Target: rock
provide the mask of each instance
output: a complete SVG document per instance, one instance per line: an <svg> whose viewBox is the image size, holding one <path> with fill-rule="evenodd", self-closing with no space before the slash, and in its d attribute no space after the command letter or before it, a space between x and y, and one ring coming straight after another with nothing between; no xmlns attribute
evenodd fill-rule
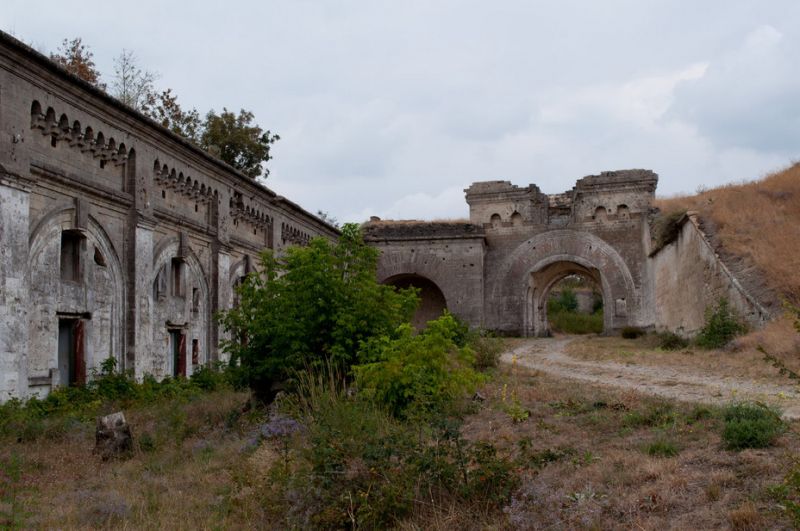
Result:
<svg viewBox="0 0 800 531"><path fill-rule="evenodd" d="M96 444L93 453L100 455L103 460L108 460L112 458L122 458L130 455L133 447L133 439L130 427L127 422L122 412L117 412L106 416L97 418L96 435Z"/></svg>
<svg viewBox="0 0 800 531"><path fill-rule="evenodd" d="M472 398L473 402L474 401L482 402L486 400L485 396L480 393L481 392L476 392Z"/></svg>

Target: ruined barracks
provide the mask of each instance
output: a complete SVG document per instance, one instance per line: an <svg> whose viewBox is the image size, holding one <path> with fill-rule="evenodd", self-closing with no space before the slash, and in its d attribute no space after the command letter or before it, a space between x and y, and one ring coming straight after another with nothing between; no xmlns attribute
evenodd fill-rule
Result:
<svg viewBox="0 0 800 531"><path fill-rule="evenodd" d="M113 357L121 369L159 377L191 374L197 367L222 356L217 346L222 332L213 316L234 304L235 286L254 265L265 247L278 251L291 244L302 244L316 236L336 237L335 228L88 84L64 72L45 57L0 32L0 400L45 394L55 386L82 383L106 358Z"/></svg>
<svg viewBox="0 0 800 531"><path fill-rule="evenodd" d="M137 376L188 376L201 365L223 357L218 347L222 333L214 315L237 304L235 287L256 265L260 251L305 243L314 236L337 237L338 230L93 87L68 74L40 54L0 32L0 400L45 394L55 386L80 384L109 357ZM505 180L474 183L465 190L471 218L463 222L389 222L375 219L364 225L365 240L380 250L377 280L400 287L412 285L421 290L421 304L414 321L418 326L447 309L470 324L510 335L548 335L547 300L550 290L565 276L579 274L591 280L602 294L606 334L627 326L694 334L702 325L707 307L725 296L743 319L757 325L769 317L775 305L738 280L737 263L726 265L697 217L689 212L678 221L673 239L655 247L651 232L657 175L647 170L625 170L584 177L567 193L546 195L536 186L518 187Z"/></svg>

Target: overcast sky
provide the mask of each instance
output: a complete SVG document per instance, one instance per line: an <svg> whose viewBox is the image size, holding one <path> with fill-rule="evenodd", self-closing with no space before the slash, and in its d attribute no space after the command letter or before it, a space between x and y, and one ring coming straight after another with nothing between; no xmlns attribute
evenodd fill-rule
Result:
<svg viewBox="0 0 800 531"><path fill-rule="evenodd" d="M467 216L462 190L474 181L504 179L523 186L533 182L549 194L569 190L580 177L612 169L649 168L660 174L658 195L693 192L699 187L756 178L798 160L800 136L800 3L796 0L750 1L562 0L549 2L526 0L325 0L80 2L3 0L0 27L43 52L55 51L62 38L82 36L108 82L115 58L123 48L135 51L141 65L160 74L157 87L172 87L185 107L253 110L260 125L280 134L266 185L312 211L323 210L343 221L362 221L369 217L433 219Z"/></svg>

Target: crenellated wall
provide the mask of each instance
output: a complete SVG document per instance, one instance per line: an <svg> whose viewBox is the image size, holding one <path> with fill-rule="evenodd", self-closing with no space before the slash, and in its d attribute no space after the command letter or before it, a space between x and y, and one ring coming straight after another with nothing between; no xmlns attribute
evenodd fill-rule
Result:
<svg viewBox="0 0 800 531"><path fill-rule="evenodd" d="M0 32L0 288L0 401L12 396L45 395L52 387L89 376L109 356L123 369L161 377L178 373L189 376L196 367L220 358L218 345L221 333L213 315L235 304L234 286L258 265L259 252L306 244L313 236L336 237L337 230L296 205L79 79L69 75L40 54Z"/></svg>

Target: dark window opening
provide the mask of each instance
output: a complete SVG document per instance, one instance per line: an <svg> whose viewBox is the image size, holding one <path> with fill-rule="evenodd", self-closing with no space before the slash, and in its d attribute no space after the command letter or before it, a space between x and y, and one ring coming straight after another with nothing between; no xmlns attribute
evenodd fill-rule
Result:
<svg viewBox="0 0 800 531"><path fill-rule="evenodd" d="M193 339L192 342L192 362L193 366L195 366L199 365L199 340L197 339Z"/></svg>
<svg viewBox="0 0 800 531"><path fill-rule="evenodd" d="M198 204L196 203L194 207L195 212L198 212Z"/></svg>
<svg viewBox="0 0 800 531"><path fill-rule="evenodd" d="M161 195L162 195L162 199L165 199L166 197L166 191L164 190L162 190Z"/></svg>
<svg viewBox="0 0 800 531"><path fill-rule="evenodd" d="M57 138L54 134L52 137L51 135L51 147L57 147Z"/></svg>
<svg viewBox="0 0 800 531"><path fill-rule="evenodd" d="M105 166L105 160L101 159L99 163L100 168L103 169Z"/></svg>
<svg viewBox="0 0 800 531"><path fill-rule="evenodd" d="M173 258L171 263L172 295L179 297L183 296L183 261L179 258Z"/></svg>
<svg viewBox="0 0 800 531"><path fill-rule="evenodd" d="M61 275L61 279L65 281L79 282L81 278L81 250L84 238L80 233L72 231L63 231L61 237L60 269Z"/></svg>

